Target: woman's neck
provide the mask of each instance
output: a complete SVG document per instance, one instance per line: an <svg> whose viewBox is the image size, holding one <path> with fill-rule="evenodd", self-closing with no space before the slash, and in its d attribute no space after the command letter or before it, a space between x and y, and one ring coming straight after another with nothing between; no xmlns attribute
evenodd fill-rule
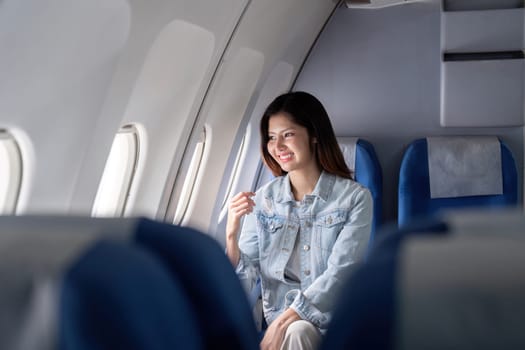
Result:
<svg viewBox="0 0 525 350"><path fill-rule="evenodd" d="M303 200L304 196L312 193L316 185L321 174L321 170L317 167L310 169L298 170L290 172L289 176L291 187L292 192L294 196L295 200L299 201Z"/></svg>

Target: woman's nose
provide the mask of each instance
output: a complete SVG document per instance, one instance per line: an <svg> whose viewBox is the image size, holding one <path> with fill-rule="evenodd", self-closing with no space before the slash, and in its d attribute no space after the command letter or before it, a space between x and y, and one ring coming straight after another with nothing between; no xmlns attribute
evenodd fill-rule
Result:
<svg viewBox="0 0 525 350"><path fill-rule="evenodd" d="M283 147L285 146L282 138L278 137L276 140L276 147L279 149L285 148Z"/></svg>

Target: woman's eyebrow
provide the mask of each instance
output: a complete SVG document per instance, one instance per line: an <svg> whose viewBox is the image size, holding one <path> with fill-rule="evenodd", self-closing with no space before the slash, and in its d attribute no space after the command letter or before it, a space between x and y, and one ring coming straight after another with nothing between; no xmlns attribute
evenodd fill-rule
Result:
<svg viewBox="0 0 525 350"><path fill-rule="evenodd" d="M281 129L283 130L271 131L269 129L268 133L271 134L281 133L289 131L293 131L296 129L292 127L288 127L290 128Z"/></svg>

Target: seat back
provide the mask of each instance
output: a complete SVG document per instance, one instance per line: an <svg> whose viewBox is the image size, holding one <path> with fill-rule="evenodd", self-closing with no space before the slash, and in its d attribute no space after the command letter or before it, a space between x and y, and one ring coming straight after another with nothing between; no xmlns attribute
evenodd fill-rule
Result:
<svg viewBox="0 0 525 350"><path fill-rule="evenodd" d="M375 233L381 225L382 221L382 198L383 194L382 185L382 170L374 148L372 144L366 140L361 138L345 137L339 137L338 141L344 156L348 167L354 172L355 180L370 190L373 199L374 205L373 211L374 215L372 223L372 232L370 238L370 244L373 242Z"/></svg>
<svg viewBox="0 0 525 350"><path fill-rule="evenodd" d="M10 334L0 338L0 348L14 348L12 340L21 339L26 321L32 319L33 312L31 295L33 281L42 279L44 287L50 283L55 286L54 282L78 255L92 244L102 238L117 240L122 244L144 251L158 261L189 301L191 313L195 315L204 348L257 349L259 340L246 295L229 260L218 243L210 237L200 232L146 219L115 219L56 217L19 217L0 217L0 259L0 281L2 285L0 296L0 334ZM76 299L89 295L88 291L73 291L80 294ZM91 271L104 268L93 261ZM130 320L130 327L141 326L137 320ZM13 266L17 263L24 268L14 273ZM72 317L79 317L83 314L73 312ZM129 289L129 298L133 298L133 289ZM92 318L88 318L77 322L91 322ZM144 335L152 334L146 327ZM123 292L121 296L126 299L127 294ZM88 310L85 302L82 310ZM42 343L38 347L46 349ZM100 340L106 335L101 333Z"/></svg>
<svg viewBox="0 0 525 350"><path fill-rule="evenodd" d="M24 349L29 348L50 349L55 347L57 318L56 313L61 278L66 267L99 237L97 233L104 226L116 239L126 237L127 225L118 224L113 220L96 220L87 218L2 216L0 222L0 349Z"/></svg>
<svg viewBox="0 0 525 350"><path fill-rule="evenodd" d="M521 330L525 320L525 257L522 252L525 248L525 237L522 232L525 219L522 213L496 213L492 211L477 213L478 220L425 220L412 223L400 228L392 228L382 235L367 259L344 284L343 291L335 305L333 318L322 344L321 350L360 349L490 349L502 347L521 348L525 347L525 336ZM493 228L479 231L481 225ZM497 221L498 226L485 225Z"/></svg>
<svg viewBox="0 0 525 350"><path fill-rule="evenodd" d="M402 349L493 349L502 347L516 349L525 348L525 335L522 330L525 318L525 235L508 235L503 232L495 232L504 234L488 235L469 235L455 234L444 240L437 237L415 237L406 243L400 265L398 304L399 309L396 344Z"/></svg>
<svg viewBox="0 0 525 350"><path fill-rule="evenodd" d="M182 286L155 257L135 246L103 240L97 242L71 264L64 274L60 298L59 331L58 348L79 350L98 349L203 349L202 339L192 308Z"/></svg>
<svg viewBox="0 0 525 350"><path fill-rule="evenodd" d="M146 348L156 349L173 348L182 344L191 349L202 349L201 336L186 295L162 264L136 246L128 244L137 220L127 220L57 217L19 217L0 217L0 348L20 350L25 349L107 349L122 348L133 349ZM100 242L101 237L111 237L112 242Z"/></svg>
<svg viewBox="0 0 525 350"><path fill-rule="evenodd" d="M360 265L344 283L338 299L335 303L333 316L320 348L322 350L373 349L381 349L385 350L394 349L395 337L395 326L397 302L395 297L398 274L398 265L400 249L406 239L414 234L439 235L446 234L448 227L441 222L421 223L416 222L409 226L402 228L383 227L373 248L369 252L367 260Z"/></svg>
<svg viewBox="0 0 525 350"><path fill-rule="evenodd" d="M175 276L181 281L191 301L202 331L205 347L211 349L258 349L259 340L255 324L246 294L229 260L218 243L210 237L198 231L189 228L185 228L143 219L137 228L135 240L139 245L147 249L160 259L171 272Z"/></svg>
<svg viewBox="0 0 525 350"><path fill-rule="evenodd" d="M496 157L488 156L487 152L478 150L483 149L485 140L475 137L445 137L438 140L444 145L435 148L441 153L442 159L448 160L446 167L453 166L444 172L453 176L463 177L463 186L460 181L457 189L452 188L449 195L445 194L433 195L431 179L444 184L452 184L450 176L435 175L434 170L444 170L442 165L435 166L429 154L430 145L428 139L418 139L411 143L405 151L400 168L398 194L398 224L401 226L418 217L424 217L434 215L444 209L472 207L502 207L516 205L518 200L518 181L516 165L512 153L506 145L495 138L499 154L495 154L499 161L495 161ZM494 181L499 180L500 192L482 192L490 187L488 182L484 187L484 175L489 171L482 168L485 164L490 170L491 164L497 164L499 179L487 178L491 186ZM471 192L461 191L466 188L475 180L478 182L477 188L467 189ZM468 175L468 164L474 164L473 175ZM447 147L447 143L454 146L459 144L460 147ZM461 157L468 157L467 161ZM428 169L433 169L431 173Z"/></svg>

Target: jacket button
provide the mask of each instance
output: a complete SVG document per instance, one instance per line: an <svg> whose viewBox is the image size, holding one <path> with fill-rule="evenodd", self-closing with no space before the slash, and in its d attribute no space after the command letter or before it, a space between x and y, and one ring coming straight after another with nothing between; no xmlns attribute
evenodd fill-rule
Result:
<svg viewBox="0 0 525 350"><path fill-rule="evenodd" d="M304 272L306 276L309 276L310 274L310 270L305 270Z"/></svg>
<svg viewBox="0 0 525 350"><path fill-rule="evenodd" d="M310 247L309 245L304 245L303 248L304 251L309 251Z"/></svg>

